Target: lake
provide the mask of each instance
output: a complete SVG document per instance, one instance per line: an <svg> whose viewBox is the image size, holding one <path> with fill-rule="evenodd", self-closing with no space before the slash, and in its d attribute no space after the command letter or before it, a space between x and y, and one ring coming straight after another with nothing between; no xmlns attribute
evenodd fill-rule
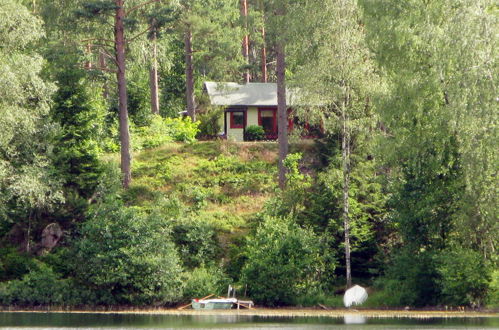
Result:
<svg viewBox="0 0 499 330"><path fill-rule="evenodd" d="M499 317L490 317L416 318L367 318L358 314L339 317L289 317L241 315L182 315L134 314L108 313L75 313L27 312L0 312L0 328L51 328L82 329L113 328L126 329L139 328L144 329L148 328L181 329L293 329L499 329Z"/></svg>

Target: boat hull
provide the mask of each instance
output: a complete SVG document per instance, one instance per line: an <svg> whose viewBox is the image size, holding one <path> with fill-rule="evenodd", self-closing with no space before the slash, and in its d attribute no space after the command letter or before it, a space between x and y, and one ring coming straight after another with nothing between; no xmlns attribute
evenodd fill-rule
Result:
<svg viewBox="0 0 499 330"><path fill-rule="evenodd" d="M231 309L233 305L233 301L205 301L201 300L197 301L195 299L193 300L192 301L192 308L196 310L218 310Z"/></svg>

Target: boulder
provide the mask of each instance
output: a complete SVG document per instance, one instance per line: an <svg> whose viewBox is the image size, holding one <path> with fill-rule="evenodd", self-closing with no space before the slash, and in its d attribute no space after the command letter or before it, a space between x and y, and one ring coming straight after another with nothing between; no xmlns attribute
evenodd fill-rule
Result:
<svg viewBox="0 0 499 330"><path fill-rule="evenodd" d="M41 247L41 252L44 253L50 252L57 244L63 236L63 232L60 226L56 223L51 223L44 228L42 232Z"/></svg>

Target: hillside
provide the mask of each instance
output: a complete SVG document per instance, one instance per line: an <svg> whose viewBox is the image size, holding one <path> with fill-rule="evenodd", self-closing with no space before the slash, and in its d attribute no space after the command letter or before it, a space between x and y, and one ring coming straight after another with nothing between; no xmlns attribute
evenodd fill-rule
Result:
<svg viewBox="0 0 499 330"><path fill-rule="evenodd" d="M156 149L144 150L135 154L132 172L134 182L124 197L128 205L149 209L155 206L159 199L177 199L188 208L188 211L220 231L232 231L246 227L251 218L261 211L266 202L274 193L277 186L277 160L278 144L273 142L251 143L238 143L221 140L198 142L190 144L170 143ZM291 146L291 152L300 152L304 154L303 167L310 169L316 165L315 147L313 141L305 141Z"/></svg>

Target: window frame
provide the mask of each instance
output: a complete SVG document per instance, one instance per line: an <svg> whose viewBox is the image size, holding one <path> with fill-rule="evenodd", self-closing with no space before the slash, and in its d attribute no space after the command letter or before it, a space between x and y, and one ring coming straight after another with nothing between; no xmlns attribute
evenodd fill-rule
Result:
<svg viewBox="0 0 499 330"><path fill-rule="evenodd" d="M244 129L246 118L246 112L242 110L240 111L231 111L230 114L230 129ZM243 115L242 116L242 124L236 124L234 119L234 115L235 113Z"/></svg>

